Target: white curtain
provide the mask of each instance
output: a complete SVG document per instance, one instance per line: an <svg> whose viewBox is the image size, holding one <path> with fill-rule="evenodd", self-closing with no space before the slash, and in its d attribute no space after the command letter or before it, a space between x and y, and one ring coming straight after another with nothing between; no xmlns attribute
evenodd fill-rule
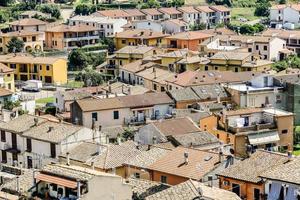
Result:
<svg viewBox="0 0 300 200"><path fill-rule="evenodd" d="M286 200L297 200L296 193L296 189L293 187L289 186L287 192L285 199Z"/></svg>
<svg viewBox="0 0 300 200"><path fill-rule="evenodd" d="M272 183L271 186L271 188L268 195L268 199L266 200L278 200L279 198L282 185L278 183Z"/></svg>

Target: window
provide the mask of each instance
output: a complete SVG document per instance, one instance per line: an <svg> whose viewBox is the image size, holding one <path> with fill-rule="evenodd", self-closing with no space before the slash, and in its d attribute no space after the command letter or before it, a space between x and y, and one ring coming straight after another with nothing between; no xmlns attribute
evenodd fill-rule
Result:
<svg viewBox="0 0 300 200"><path fill-rule="evenodd" d="M233 182L232 187L232 192L236 193L239 197L240 195L240 185L238 184L234 184Z"/></svg>
<svg viewBox="0 0 300 200"><path fill-rule="evenodd" d="M269 49L268 48L265 44L264 49L265 51Z"/></svg>
<svg viewBox="0 0 300 200"><path fill-rule="evenodd" d="M114 111L113 114L113 116L115 120L118 119L119 119L119 111Z"/></svg>
<svg viewBox="0 0 300 200"><path fill-rule="evenodd" d="M16 64L10 64L10 68L15 69L16 69Z"/></svg>
<svg viewBox="0 0 300 200"><path fill-rule="evenodd" d="M260 190L256 188L254 188L254 200L260 200Z"/></svg>
<svg viewBox="0 0 300 200"><path fill-rule="evenodd" d="M205 71L208 71L208 66L205 66Z"/></svg>
<svg viewBox="0 0 300 200"><path fill-rule="evenodd" d="M40 65L40 70L42 70L42 65Z"/></svg>
<svg viewBox="0 0 300 200"><path fill-rule="evenodd" d="M252 48L248 48L248 52L252 52Z"/></svg>
<svg viewBox="0 0 300 200"><path fill-rule="evenodd" d="M33 36L32 39L32 41L36 41L36 36Z"/></svg>
<svg viewBox="0 0 300 200"><path fill-rule="evenodd" d="M92 120L98 121L98 119L97 112L93 112L92 115Z"/></svg>
<svg viewBox="0 0 300 200"><path fill-rule="evenodd" d="M27 148L27 152L31 152L32 150L32 146L31 139L27 138L26 140Z"/></svg>
<svg viewBox="0 0 300 200"><path fill-rule="evenodd" d="M54 158L56 157L56 145L54 143L50 143L50 147L51 157Z"/></svg>
<svg viewBox="0 0 300 200"><path fill-rule="evenodd" d="M157 88L157 85L155 84L153 84L153 88L156 92Z"/></svg>
<svg viewBox="0 0 300 200"><path fill-rule="evenodd" d="M238 68L236 66L235 71L236 72L238 72Z"/></svg>
<svg viewBox="0 0 300 200"><path fill-rule="evenodd" d="M165 87L161 87L161 92L164 92L165 91Z"/></svg>
<svg viewBox="0 0 300 200"><path fill-rule="evenodd" d="M289 130L285 129L280 132L283 134L287 134L289 132L287 131Z"/></svg>
<svg viewBox="0 0 300 200"><path fill-rule="evenodd" d="M5 131L1 130L1 142L6 142L6 136L5 133L6 135Z"/></svg>
<svg viewBox="0 0 300 200"><path fill-rule="evenodd" d="M122 65L122 60L120 60L119 63L119 65L123 66Z"/></svg>
<svg viewBox="0 0 300 200"><path fill-rule="evenodd" d="M256 46L256 50L259 50L259 46L257 44Z"/></svg>
<svg viewBox="0 0 300 200"><path fill-rule="evenodd" d="M6 151L2 150L1 153L2 151L2 163L7 163L7 155Z"/></svg>
<svg viewBox="0 0 300 200"><path fill-rule="evenodd" d="M23 37L23 42L27 42L27 38L25 37Z"/></svg>
<svg viewBox="0 0 300 200"><path fill-rule="evenodd" d="M167 177L162 175L160 179L161 183L167 183Z"/></svg>
<svg viewBox="0 0 300 200"><path fill-rule="evenodd" d="M52 188L53 191L57 191L57 184L51 184Z"/></svg>
<svg viewBox="0 0 300 200"><path fill-rule="evenodd" d="M264 59L267 59L269 57L266 55L264 55Z"/></svg>
<svg viewBox="0 0 300 200"><path fill-rule="evenodd" d="M121 40L122 44L126 44L126 40L122 40L122 42Z"/></svg>
<svg viewBox="0 0 300 200"><path fill-rule="evenodd" d="M218 67L215 67L215 70L218 70Z"/></svg>
<svg viewBox="0 0 300 200"><path fill-rule="evenodd" d="M140 173L134 173L134 177L138 179L140 179Z"/></svg>
<svg viewBox="0 0 300 200"><path fill-rule="evenodd" d="M47 72L48 71L50 70L50 66L48 64L46 67Z"/></svg>

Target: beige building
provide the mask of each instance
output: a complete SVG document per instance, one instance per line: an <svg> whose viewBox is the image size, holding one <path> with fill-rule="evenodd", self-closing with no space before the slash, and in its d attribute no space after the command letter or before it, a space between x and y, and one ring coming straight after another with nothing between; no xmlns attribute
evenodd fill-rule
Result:
<svg viewBox="0 0 300 200"><path fill-rule="evenodd" d="M39 19L31 18L24 18L26 19L22 19L14 21L9 23L10 28L14 31L22 31L20 30L29 31L45 31L48 23L40 20Z"/></svg>

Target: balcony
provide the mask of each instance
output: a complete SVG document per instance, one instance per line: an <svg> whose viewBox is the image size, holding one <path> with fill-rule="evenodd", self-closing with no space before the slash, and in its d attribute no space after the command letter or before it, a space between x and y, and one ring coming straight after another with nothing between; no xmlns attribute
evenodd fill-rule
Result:
<svg viewBox="0 0 300 200"><path fill-rule="evenodd" d="M256 123L258 124L248 126L240 127L235 127L229 126L228 129L229 132L236 133L252 131L255 131L267 129L273 129L277 127L275 123Z"/></svg>
<svg viewBox="0 0 300 200"><path fill-rule="evenodd" d="M79 41L86 40L99 39L99 35L88 35L86 36L71 37L67 37L63 39L64 42Z"/></svg>

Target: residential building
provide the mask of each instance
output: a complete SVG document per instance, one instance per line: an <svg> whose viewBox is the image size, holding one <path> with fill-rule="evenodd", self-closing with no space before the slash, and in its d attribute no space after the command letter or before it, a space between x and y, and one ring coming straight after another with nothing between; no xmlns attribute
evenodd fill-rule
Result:
<svg viewBox="0 0 300 200"><path fill-rule="evenodd" d="M169 136L174 136L185 135L191 133L196 133L201 134L201 131L195 123L189 118L181 117L183 118L178 118L168 119L161 121L151 123L144 126L140 128L138 132L135 135L135 136L134 140L140 144L154 144L167 142Z"/></svg>
<svg viewBox="0 0 300 200"><path fill-rule="evenodd" d="M149 146L149 149L142 151L136 156L132 158L126 160L123 165L125 169L125 178L131 178L142 179L151 180L151 171L147 170L149 166L156 162L159 159L167 154L170 150L171 149L167 149L153 146Z"/></svg>
<svg viewBox="0 0 300 200"><path fill-rule="evenodd" d="M83 25L97 27L99 32L100 37L105 37L114 36L115 34L116 33L121 32L125 29L121 28L126 24L127 24L127 20L120 18L122 19L117 19L106 17L97 17L92 15L86 16L81 16L77 15L69 19L69 25L73 26L80 25L80 24Z"/></svg>
<svg viewBox="0 0 300 200"><path fill-rule="evenodd" d="M296 199L300 198L299 190L300 188L300 184L299 177L294 175L298 173L299 173L300 160L297 156L296 158L292 158L287 162L281 164L267 170L260 175L260 177L267 180L265 184L265 193L267 194L268 198L272 198L274 199L279 198L292 199Z"/></svg>
<svg viewBox="0 0 300 200"><path fill-rule="evenodd" d="M289 29L294 29L296 25L297 27L299 24L299 17L300 5L298 4L293 4L287 5L283 4L285 5L275 5L270 8L270 16L269 14L270 20L270 26L273 28L280 28L285 27Z"/></svg>
<svg viewBox="0 0 300 200"><path fill-rule="evenodd" d="M235 110L224 111L220 117L218 125L220 132L217 131L217 137L224 141L227 144L233 144L235 152L235 155L243 157L247 156L257 149L264 149L274 151L288 151L293 149L294 114L292 113L274 108L247 108Z"/></svg>
<svg viewBox="0 0 300 200"><path fill-rule="evenodd" d="M124 178L126 174L125 168L123 167L123 163L134 158L143 152L143 150L138 148L136 144L132 141L125 141L127 142L116 144L100 144L96 142L83 142L73 148L71 148L67 151L63 152L60 156L60 162L63 163L70 163L68 164L84 167L95 169L95 170L108 173L116 174ZM120 142L120 139L117 140Z"/></svg>
<svg viewBox="0 0 300 200"><path fill-rule="evenodd" d="M277 37L265 37L261 36L229 35L218 35L214 38L220 40L219 44L222 46L232 46L237 47L244 48L248 49L248 52L258 56L262 59L266 60L275 61L281 60L284 57L280 54L283 52L282 50L286 49L286 42L283 40Z"/></svg>
<svg viewBox="0 0 300 200"><path fill-rule="evenodd" d="M87 127L104 127L128 124L138 124L145 123L146 120L153 119L160 119L171 113L173 105L172 99L165 93L145 93L147 94L135 95L131 95L111 98L97 99L86 99L78 100L71 104L71 114L72 122Z"/></svg>
<svg viewBox="0 0 300 200"><path fill-rule="evenodd" d="M163 190L146 197L145 199L148 200L165 200L170 199L177 200L181 200L202 199L227 200L240 200L240 199L237 195L232 192L215 187L208 186L205 184L192 180L187 180L187 181Z"/></svg>
<svg viewBox="0 0 300 200"><path fill-rule="evenodd" d="M230 12L231 12L230 9L222 5L214 5L210 6L210 10L211 9L215 11L216 22L219 23L229 24L230 22L231 15Z"/></svg>
<svg viewBox="0 0 300 200"><path fill-rule="evenodd" d="M295 30L277 29L267 29L261 33L262 36L271 37L277 37L285 41L286 43L286 48L290 50L298 55L300 55L300 31Z"/></svg>
<svg viewBox="0 0 300 200"><path fill-rule="evenodd" d="M101 10L96 12L92 14L92 16L101 17L106 17L116 19L122 19L129 20L130 22L131 18L130 14L129 14L125 11L121 9L113 9L111 10Z"/></svg>
<svg viewBox="0 0 300 200"><path fill-rule="evenodd" d="M190 148L186 148L179 146L171 151L148 167L152 172L152 180L155 181L172 185L176 185L191 179L196 181L203 182L207 180L207 176L215 170L220 168L222 164L218 153L209 152Z"/></svg>
<svg viewBox="0 0 300 200"><path fill-rule="evenodd" d="M258 150L248 158L233 165L222 171L217 174L220 179L220 188L237 194L242 199L253 200L266 199L265 193L267 193L265 185L266 184L266 180L260 177L264 172L270 170L279 166L288 161L288 157L283 154L271 152L271 151Z"/></svg>
<svg viewBox="0 0 300 200"><path fill-rule="evenodd" d="M184 88L192 86L203 85L229 84L230 83L244 83L261 74L260 72L242 72L222 71L186 71L184 72L176 75L166 80L168 86L168 90L170 90Z"/></svg>
<svg viewBox="0 0 300 200"><path fill-rule="evenodd" d="M24 19L20 19L9 23L9 26L12 31L22 31L20 30L35 32L35 31L40 32L42 32L46 30L46 27L48 23L40 20L39 19L31 18L26 18Z"/></svg>
<svg viewBox="0 0 300 200"><path fill-rule="evenodd" d="M163 92L167 90L166 80L175 75L174 73L164 69L157 67L154 64L154 66L147 68L137 73L136 72L135 78L136 76L136 84L141 85L146 88L152 91L159 92Z"/></svg>
<svg viewBox="0 0 300 200"><path fill-rule="evenodd" d="M3 163L7 163L8 165L19 166L29 168L40 168L44 165L49 163L58 161L58 155L63 151L77 144L82 140L92 140L93 136L92 131L86 128L58 122L51 121L47 119L26 114L24 114L10 121L1 124L0 128L1 132L1 159Z"/></svg>
<svg viewBox="0 0 300 200"><path fill-rule="evenodd" d="M145 14L138 9L124 9L124 10L128 15L129 13L130 20L133 21L137 21L146 20L146 14Z"/></svg>
<svg viewBox="0 0 300 200"><path fill-rule="evenodd" d="M162 39L168 35L161 32L157 32L145 29L136 29L132 30L128 30L120 33L115 34L114 40L115 38L116 49L118 50L126 46L134 46L141 45L154 46L158 46L162 43Z"/></svg>
<svg viewBox="0 0 300 200"><path fill-rule="evenodd" d="M186 6L182 7L179 7L178 9L181 13L182 11L182 17L185 22L193 26L194 25L199 23L200 19L200 12L197 10L192 6Z"/></svg>
<svg viewBox="0 0 300 200"><path fill-rule="evenodd" d="M273 106L273 107L286 110L286 95L283 87L277 86L274 84L273 77L267 74L263 74L260 76L256 77L249 81L249 84L232 84L227 86L226 89L232 96L232 102L241 108L254 107L264 107Z"/></svg>
<svg viewBox="0 0 300 200"><path fill-rule="evenodd" d="M145 62L141 59L135 61L124 65L119 67L119 76L121 81L125 83L128 83L133 85L137 84L141 84L137 81L141 80L137 78L137 73L138 73L146 69L153 67L159 67L160 65L156 63L152 62Z"/></svg>
<svg viewBox="0 0 300 200"><path fill-rule="evenodd" d="M1 33L0 36L0 53L8 53L8 49L7 46L10 40L14 37L16 37L24 42L24 46L23 50L24 52L28 52L37 51L35 52L43 51L43 47L44 35L42 32L33 31L35 32L22 30L20 31L11 32L5 33Z"/></svg>
<svg viewBox="0 0 300 200"><path fill-rule="evenodd" d="M146 19L149 20L159 21L163 20L164 16L164 14L158 11L158 10L154 8L151 8L147 9L141 9L141 13L142 12L146 14Z"/></svg>
<svg viewBox="0 0 300 200"><path fill-rule="evenodd" d="M5 102L10 101L14 100L13 99L13 95L14 93L12 91L1 87L0 90L0 106L3 106Z"/></svg>
<svg viewBox="0 0 300 200"><path fill-rule="evenodd" d="M163 14L163 18L164 20L173 19L181 19L182 17L182 13L179 11L174 7L161 7L163 8L158 8L158 11L162 13Z"/></svg>
<svg viewBox="0 0 300 200"><path fill-rule="evenodd" d="M210 70L231 71L235 72L250 71L259 71L261 72L270 70L273 63L273 62L266 60L261 59L258 57L254 57L256 56L252 53L245 52L231 51L225 51L221 52L221 51L215 54L209 58L210 62L206 65L202 66L201 70L206 70L204 71Z"/></svg>
<svg viewBox="0 0 300 200"><path fill-rule="evenodd" d="M200 56L201 55L191 55L187 54L189 55L185 56L180 60L175 63L176 69L178 69L180 73L187 71L194 71L205 68L210 61L209 58Z"/></svg>
<svg viewBox="0 0 300 200"><path fill-rule="evenodd" d="M96 27L84 25L79 24L79 25L72 26L66 25L59 25L46 30L45 33L45 43L47 48L62 50L66 50L68 51L77 48L85 46L89 46L98 44L100 35L99 34L99 29Z"/></svg>
<svg viewBox="0 0 300 200"><path fill-rule="evenodd" d="M171 48L180 49L186 48L193 51L198 51L199 49L199 44L200 44L204 41L214 36L211 36L213 35L203 33L199 31L187 31L189 32L184 32L175 34L171 36L165 37L165 41L164 44L166 44L167 48Z"/></svg>
<svg viewBox="0 0 300 200"><path fill-rule="evenodd" d="M136 29L146 29L150 30L154 32L162 32L163 30L162 23L150 20L141 20L137 21L132 21L131 24L131 28Z"/></svg>
<svg viewBox="0 0 300 200"><path fill-rule="evenodd" d="M199 23L202 23L207 24L207 28L209 29L209 28L217 23L216 18L216 12L213 10L208 6L197 6L194 8L200 12L200 19Z"/></svg>
<svg viewBox="0 0 300 200"><path fill-rule="evenodd" d="M7 54L9 55L0 55L0 62L6 65L12 69L14 69L14 79L23 81L32 80L40 80L46 83L58 84L62 84L67 82L67 62L65 59L56 57L35 57L31 56L19 55Z"/></svg>
<svg viewBox="0 0 300 200"><path fill-rule="evenodd" d="M213 85L195 86L194 86L181 89L173 90L168 91L168 93L174 100L176 104L176 108L179 109L183 109L192 108L194 104L202 102L208 103L212 103L214 102L226 104L231 101L231 98L229 94L224 88L224 87L218 84Z"/></svg>
<svg viewBox="0 0 300 200"><path fill-rule="evenodd" d="M0 63L0 85L1 87L11 91L11 92L15 92L15 88L14 73L14 69L12 69L2 63Z"/></svg>
<svg viewBox="0 0 300 200"><path fill-rule="evenodd" d="M123 182L122 178L120 176L109 174L86 168L77 166L72 166L56 164L52 164L44 167L39 173L34 176L34 180L35 186L30 189L39 195L47 196L53 198L70 198L91 200L92 199L108 199L112 197L117 199L124 200L130 199L132 194L131 186ZM49 187L47 191L44 190L45 187ZM102 187L101 191L99 191L99 187Z"/></svg>
<svg viewBox="0 0 300 200"><path fill-rule="evenodd" d="M185 32L189 30L189 24L182 20L178 19L168 19L170 20L166 20L162 22L163 31L164 31L169 34L179 33L181 32Z"/></svg>

